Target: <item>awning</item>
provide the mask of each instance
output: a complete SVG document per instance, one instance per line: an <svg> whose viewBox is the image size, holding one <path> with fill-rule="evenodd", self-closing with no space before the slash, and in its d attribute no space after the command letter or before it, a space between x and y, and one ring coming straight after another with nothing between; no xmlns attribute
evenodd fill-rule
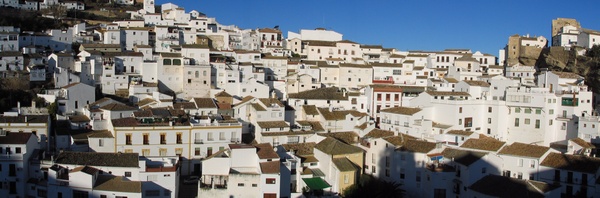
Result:
<svg viewBox="0 0 600 198"><path fill-rule="evenodd" d="M312 178L303 178L304 183L312 190L323 190L323 189L331 187L328 183L321 178L319 177L316 177Z"/></svg>

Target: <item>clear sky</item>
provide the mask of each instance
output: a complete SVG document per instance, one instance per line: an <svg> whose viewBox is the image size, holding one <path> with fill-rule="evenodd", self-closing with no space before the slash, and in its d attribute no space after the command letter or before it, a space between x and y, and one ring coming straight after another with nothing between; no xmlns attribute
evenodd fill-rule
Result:
<svg viewBox="0 0 600 198"><path fill-rule="evenodd" d="M215 17L220 24L229 25L236 25L241 28L271 28L278 25L286 38L288 31L299 32L300 29L312 29L321 27L342 33L346 39L363 44L383 45L384 47L402 50L441 50L449 48L465 48L498 56L498 50L504 47L510 35L518 34L541 35L551 40L551 20L559 17L577 19L584 28L600 30L600 1L596 0L569 1L559 0L411 0L276 0L156 0L157 5L170 2L185 8L187 12L194 10L204 13L209 17Z"/></svg>

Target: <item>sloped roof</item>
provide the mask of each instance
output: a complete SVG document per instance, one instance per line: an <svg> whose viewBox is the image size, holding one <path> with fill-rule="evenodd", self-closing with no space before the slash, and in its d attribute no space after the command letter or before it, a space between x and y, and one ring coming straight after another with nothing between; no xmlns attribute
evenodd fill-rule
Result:
<svg viewBox="0 0 600 198"><path fill-rule="evenodd" d="M193 102L179 102L181 103L177 103L173 104L173 108L178 109L195 109L197 108L195 103Z"/></svg>
<svg viewBox="0 0 600 198"><path fill-rule="evenodd" d="M23 133L11 132L9 133L8 133L4 136L0 136L0 144L26 144L32 135L32 133Z"/></svg>
<svg viewBox="0 0 600 198"><path fill-rule="evenodd" d="M464 82L471 86L488 87L490 86L490 84L484 81L472 80L465 80Z"/></svg>
<svg viewBox="0 0 600 198"><path fill-rule="evenodd" d="M49 121L49 116L47 115L22 115L14 116L0 115L0 123L48 123Z"/></svg>
<svg viewBox="0 0 600 198"><path fill-rule="evenodd" d="M211 98L193 98L193 99L197 106L197 108L217 108L217 107L213 99Z"/></svg>
<svg viewBox="0 0 600 198"><path fill-rule="evenodd" d="M282 128L289 127L289 124L287 122L283 121L263 121L261 122L257 122L258 125L262 128Z"/></svg>
<svg viewBox="0 0 600 198"><path fill-rule="evenodd" d="M461 146L463 148L468 148L480 150L493 151L497 151L504 146L505 142L500 141L493 138L487 137L482 137L484 138L474 139L476 138L471 138L464 142Z"/></svg>
<svg viewBox="0 0 600 198"><path fill-rule="evenodd" d="M99 108L102 109L112 111L131 111L136 110L136 108L129 106L117 103L112 103L101 107Z"/></svg>
<svg viewBox="0 0 600 198"><path fill-rule="evenodd" d="M470 96L470 94L466 92L461 92L443 91L427 91L428 94L434 96Z"/></svg>
<svg viewBox="0 0 600 198"><path fill-rule="evenodd" d="M358 170L358 167L354 165L351 161L344 157L340 157L342 158L336 158L332 159L333 164L338 168L341 172L354 171Z"/></svg>
<svg viewBox="0 0 600 198"><path fill-rule="evenodd" d="M402 146L407 141L411 139L416 139L415 137L400 133L398 136L393 136L382 138L386 141L394 145L395 146Z"/></svg>
<svg viewBox="0 0 600 198"><path fill-rule="evenodd" d="M329 137L334 138L347 144L354 144L358 142L358 138L359 138L358 134L352 131L347 131L349 132L340 132L322 133L318 133L318 135L326 137Z"/></svg>
<svg viewBox="0 0 600 198"><path fill-rule="evenodd" d="M580 138L574 138L569 140L580 146L584 148L597 148L594 145L589 142L587 142L584 140Z"/></svg>
<svg viewBox="0 0 600 198"><path fill-rule="evenodd" d="M94 190L103 191L127 192L136 193L140 193L142 192L141 181L130 181L126 179L122 176L104 175L99 175L95 183Z"/></svg>
<svg viewBox="0 0 600 198"><path fill-rule="evenodd" d="M284 107L284 106L278 99L272 98L260 98L259 100L266 106L268 107L274 105L276 105L280 107Z"/></svg>
<svg viewBox="0 0 600 198"><path fill-rule="evenodd" d="M316 106L314 105L303 105L302 107L304 111L307 115L319 115L319 113Z"/></svg>
<svg viewBox="0 0 600 198"><path fill-rule="evenodd" d="M403 144L398 148L396 150L400 151L404 151L420 153L427 153L432 150L436 148L436 143L423 141L419 140L411 140L409 139Z"/></svg>
<svg viewBox="0 0 600 198"><path fill-rule="evenodd" d="M232 95L231 95L225 91L222 91L220 92L216 94L215 93L215 97L232 97Z"/></svg>
<svg viewBox="0 0 600 198"><path fill-rule="evenodd" d="M336 138L327 137L327 138L323 140L316 145L315 144L315 148L327 154L332 155L342 155L347 154L362 153L363 151L361 148L354 146L346 144L340 141L335 139Z"/></svg>
<svg viewBox="0 0 600 198"><path fill-rule="evenodd" d="M552 71L552 73L553 73L559 77L559 78L576 79L583 78L579 75L571 72L566 72Z"/></svg>
<svg viewBox="0 0 600 198"><path fill-rule="evenodd" d="M549 147L533 145L516 142L511 145L506 146L499 151L498 154L505 155L511 155L518 156L535 158L539 158L543 156L550 148Z"/></svg>
<svg viewBox="0 0 600 198"><path fill-rule="evenodd" d="M372 130L365 135L364 134L364 138L382 138L387 137L394 136L394 132L392 131L384 130L375 128L375 129Z"/></svg>
<svg viewBox="0 0 600 198"><path fill-rule="evenodd" d="M305 142L307 143L303 143L285 144L281 144L282 147L287 151L289 151L294 150L295 154L300 156L307 155L312 155L313 153L314 146L317 144L313 142Z"/></svg>
<svg viewBox="0 0 600 198"><path fill-rule="evenodd" d="M257 154L260 159L268 159L279 158L278 154L274 151L273 146L269 143L261 143L263 144L258 144L254 145L257 149Z"/></svg>
<svg viewBox="0 0 600 198"><path fill-rule="evenodd" d="M449 131L445 134L456 135L465 136L469 136L473 134L473 132L461 130L452 130L450 131Z"/></svg>
<svg viewBox="0 0 600 198"><path fill-rule="evenodd" d="M329 100L348 100L348 95L344 96L344 94L336 87L330 87L326 88L321 88L309 90L297 93L291 93L288 98L301 99L308 99Z"/></svg>
<svg viewBox="0 0 600 198"><path fill-rule="evenodd" d="M392 107L390 108L382 109L379 111L384 112L398 114L409 115L413 115L416 113L421 111L423 109L418 108L404 107Z"/></svg>
<svg viewBox="0 0 600 198"><path fill-rule="evenodd" d="M456 162L462 164L466 166L469 166L480 159L487 154L483 152L481 152L469 151L450 148L446 148L442 153L443 157L448 159L452 159Z"/></svg>
<svg viewBox="0 0 600 198"><path fill-rule="evenodd" d="M261 172L265 174L279 174L280 172L280 162L278 161L269 161L267 162L260 162L260 164Z"/></svg>
<svg viewBox="0 0 600 198"><path fill-rule="evenodd" d="M556 153L550 153L539 165L550 167L557 169L572 171L587 173L596 173L600 167L600 158L596 158L579 155L572 155Z"/></svg>
<svg viewBox="0 0 600 198"><path fill-rule="evenodd" d="M469 188L474 191L493 197L520 197L541 198L545 197L544 193L560 187L559 185L554 185L543 182L536 181L532 180L522 180L514 178L501 176L497 175L487 175L471 185Z"/></svg>
<svg viewBox="0 0 600 198"><path fill-rule="evenodd" d="M108 153L86 152L76 152L64 151L59 154L55 161L56 163L61 164L85 165L92 166L120 167L139 167L138 157L139 157L138 153Z"/></svg>

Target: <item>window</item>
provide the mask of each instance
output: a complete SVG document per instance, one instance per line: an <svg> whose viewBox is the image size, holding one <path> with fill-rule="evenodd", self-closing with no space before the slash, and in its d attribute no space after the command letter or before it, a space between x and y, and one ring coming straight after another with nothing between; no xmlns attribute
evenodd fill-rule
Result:
<svg viewBox="0 0 600 198"><path fill-rule="evenodd" d="M519 118L515 118L515 122L514 125L515 127L519 127Z"/></svg>
<svg viewBox="0 0 600 198"><path fill-rule="evenodd" d="M219 140L225 140L226 139L225 136L225 132L220 132L219 135Z"/></svg>
<svg viewBox="0 0 600 198"><path fill-rule="evenodd" d="M405 170L406 169L402 168L400 170L400 179L405 179Z"/></svg>
<svg viewBox="0 0 600 198"><path fill-rule="evenodd" d="M522 110L518 107L516 108L515 109L515 113L520 113L521 111Z"/></svg>
<svg viewBox="0 0 600 198"><path fill-rule="evenodd" d="M536 109L535 112L537 114L541 114L541 109Z"/></svg>
<svg viewBox="0 0 600 198"><path fill-rule="evenodd" d="M491 124L492 120L491 118L488 118L488 124Z"/></svg>
<svg viewBox="0 0 600 198"><path fill-rule="evenodd" d="M162 149L159 150L159 155L162 156L166 156L167 154L167 149L162 148Z"/></svg>
<svg viewBox="0 0 600 198"><path fill-rule="evenodd" d="M518 159L518 163L517 166L522 167L523 165L523 159Z"/></svg>
<svg viewBox="0 0 600 198"><path fill-rule="evenodd" d="M462 113L462 107L459 107L459 113Z"/></svg>
<svg viewBox="0 0 600 198"><path fill-rule="evenodd" d="M492 111L492 107L488 107L488 112L491 113Z"/></svg>
<svg viewBox="0 0 600 198"><path fill-rule="evenodd" d="M540 121L541 120L537 119L535 121L535 128L538 129L540 128Z"/></svg>
<svg viewBox="0 0 600 198"><path fill-rule="evenodd" d="M176 136L176 143L178 144L182 144L182 133L177 133Z"/></svg>
<svg viewBox="0 0 600 198"><path fill-rule="evenodd" d="M201 148L200 147L196 147L194 150L194 155L199 156L200 154Z"/></svg>
<svg viewBox="0 0 600 198"><path fill-rule="evenodd" d="M244 183L238 183L237 186L240 187L244 187Z"/></svg>
<svg viewBox="0 0 600 198"><path fill-rule="evenodd" d="M400 94L395 94L395 101L399 101Z"/></svg>
<svg viewBox="0 0 600 198"><path fill-rule="evenodd" d="M527 114L531 114L531 110L532 111L530 108L526 108L524 112Z"/></svg>
<svg viewBox="0 0 600 198"><path fill-rule="evenodd" d="M458 125L462 125L462 119L459 119L458 121Z"/></svg>
<svg viewBox="0 0 600 198"><path fill-rule="evenodd" d="M274 178L266 178L266 182L264 183L269 184L276 184L276 179Z"/></svg>
<svg viewBox="0 0 600 198"><path fill-rule="evenodd" d="M88 192L84 191L73 190L72 193L72 197L75 198L87 198L89 197Z"/></svg>
<svg viewBox="0 0 600 198"><path fill-rule="evenodd" d="M483 167L481 173L484 174L487 172L487 171L486 167Z"/></svg>
<svg viewBox="0 0 600 198"><path fill-rule="evenodd" d="M549 113L550 115L554 114L554 109L549 109Z"/></svg>
<svg viewBox="0 0 600 198"><path fill-rule="evenodd" d="M127 171L126 173L125 171L125 177L131 177L131 172Z"/></svg>
<svg viewBox="0 0 600 198"><path fill-rule="evenodd" d="M19 154L23 151L21 151L21 147L16 147L15 152L15 153Z"/></svg>
<svg viewBox="0 0 600 198"><path fill-rule="evenodd" d="M126 145L132 145L131 139L132 141L131 136L131 134L127 134L124 136L126 136L125 140L126 138Z"/></svg>
<svg viewBox="0 0 600 198"><path fill-rule="evenodd" d="M381 101L382 98L381 94L377 94L377 101Z"/></svg>
<svg viewBox="0 0 600 198"><path fill-rule="evenodd" d="M149 143L149 134L148 133L144 133L143 136L143 143L144 145L148 145Z"/></svg>

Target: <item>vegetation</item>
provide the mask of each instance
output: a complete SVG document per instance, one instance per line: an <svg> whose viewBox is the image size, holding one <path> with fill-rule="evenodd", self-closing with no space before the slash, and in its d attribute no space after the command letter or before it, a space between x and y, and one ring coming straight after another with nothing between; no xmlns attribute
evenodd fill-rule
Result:
<svg viewBox="0 0 600 198"><path fill-rule="evenodd" d="M21 31L35 31L39 32L44 30L60 28L63 24L57 24L55 20L48 18L42 17L39 12L23 10L19 10L10 8L0 8L0 26L13 26L21 28Z"/></svg>
<svg viewBox="0 0 600 198"><path fill-rule="evenodd" d="M358 184L353 185L345 189L344 192L345 197L350 198L360 198L364 197L379 198L399 198L404 197L405 191L400 188L401 184L389 181L378 179L368 175L362 175Z"/></svg>
<svg viewBox="0 0 600 198"><path fill-rule="evenodd" d="M12 109L12 108L17 106L17 102L21 102L21 104L29 104L33 99L35 94L29 88L28 78L25 78L22 73L16 72L11 72L11 74L7 74L8 78L1 78L0 81L0 98L0 112L4 112Z"/></svg>

